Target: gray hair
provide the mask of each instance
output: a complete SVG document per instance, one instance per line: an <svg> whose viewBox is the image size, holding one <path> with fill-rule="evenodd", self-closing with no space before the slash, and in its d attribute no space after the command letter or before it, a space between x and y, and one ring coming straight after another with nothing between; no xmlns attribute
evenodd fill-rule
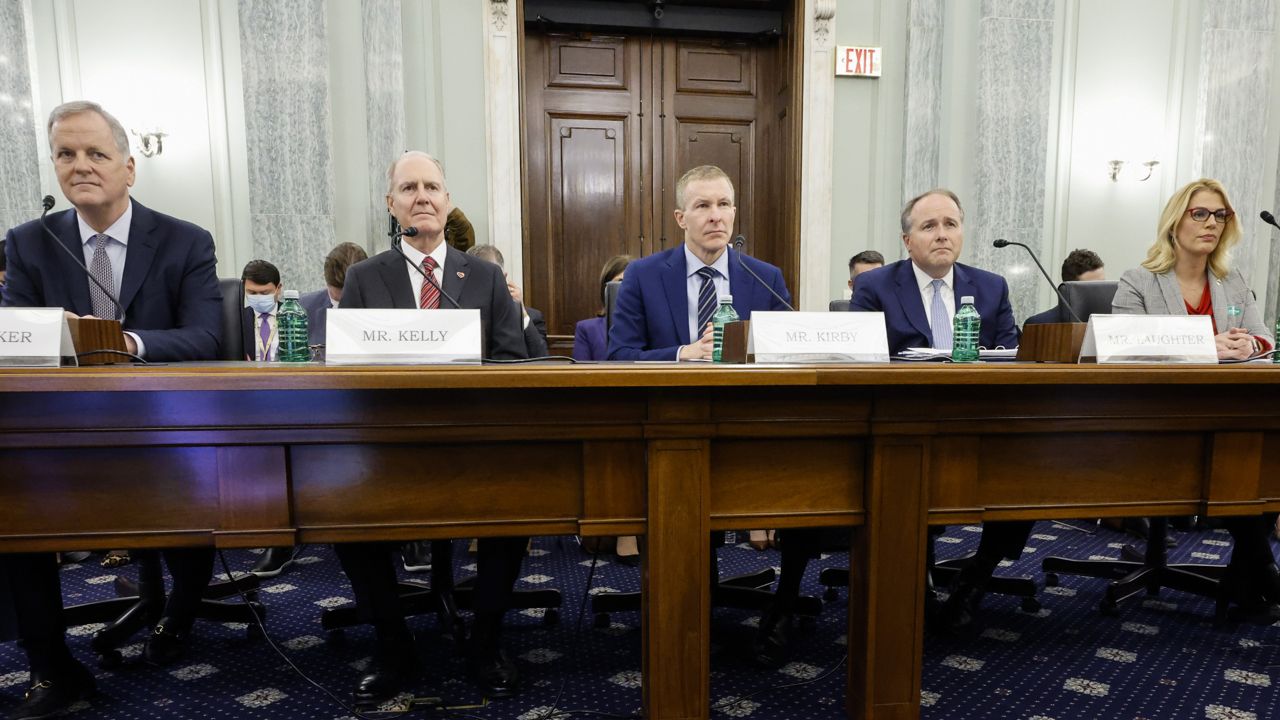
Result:
<svg viewBox="0 0 1280 720"><path fill-rule="evenodd" d="M489 244L474 245L466 251L466 254L497 264L501 268L505 268L504 258L501 252L495 245Z"/></svg>
<svg viewBox="0 0 1280 720"><path fill-rule="evenodd" d="M900 219L902 231L904 235L908 234L911 230L912 225L911 214L917 203L926 198L933 195L942 195L949 198L955 203L960 214L960 219L963 223L964 217L964 211L959 198L953 191L945 188L935 188L919 195L907 202L902 211Z"/></svg>
<svg viewBox="0 0 1280 720"><path fill-rule="evenodd" d="M404 159L408 157L422 157L428 159L436 165L440 172L444 186L447 188L447 180L445 180L445 171L443 165L439 159L428 153L416 150L408 150L394 160L389 166L387 172L387 194L391 195L394 189L395 173L399 163Z"/></svg>
<svg viewBox="0 0 1280 720"><path fill-rule="evenodd" d="M125 159L131 156L127 132L117 119L98 104L90 101L71 101L60 105L54 108L49 115L46 129L51 151L53 139L52 134L54 124L68 117L89 112L96 113L105 120L109 127L118 150Z"/></svg>

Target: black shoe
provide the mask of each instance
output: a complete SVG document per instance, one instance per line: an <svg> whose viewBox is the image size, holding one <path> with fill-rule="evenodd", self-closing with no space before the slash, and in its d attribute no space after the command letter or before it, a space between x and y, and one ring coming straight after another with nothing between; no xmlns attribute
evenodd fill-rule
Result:
<svg viewBox="0 0 1280 720"><path fill-rule="evenodd" d="M762 617L753 642L753 653L755 661L763 667L776 668L782 665L787 659L791 631L794 624L794 615L784 612L775 613L771 612Z"/></svg>
<svg viewBox="0 0 1280 720"><path fill-rule="evenodd" d="M278 576L293 563L299 548L295 546L289 547L276 547L266 548L249 572L260 578L270 578Z"/></svg>
<svg viewBox="0 0 1280 720"><path fill-rule="evenodd" d="M468 670L473 680L485 696L491 698L504 698L513 696L517 691L519 683L519 673L514 663L503 650L471 656L468 662Z"/></svg>
<svg viewBox="0 0 1280 720"><path fill-rule="evenodd" d="M352 695L355 702L360 705L379 705L412 688L413 684L420 678L422 667L417 655L413 636L402 628L398 631L386 632L379 636L372 663L367 673L360 678Z"/></svg>
<svg viewBox="0 0 1280 720"><path fill-rule="evenodd" d="M432 560L431 545L429 541L414 541L403 544L402 555L405 570L409 572L421 572L430 570L432 566Z"/></svg>
<svg viewBox="0 0 1280 720"><path fill-rule="evenodd" d="M7 720L38 720L60 716L77 703L92 696L96 691L96 684L93 675L80 663L74 662L73 666L63 673L53 676L42 677L38 675L33 676L33 685L27 692L23 702L6 716Z"/></svg>
<svg viewBox="0 0 1280 720"><path fill-rule="evenodd" d="M959 634L971 627L977 616L981 601L985 594L985 584L960 579L952 588L948 598L939 609L937 626L941 632L949 634Z"/></svg>
<svg viewBox="0 0 1280 720"><path fill-rule="evenodd" d="M170 617L162 617L146 640L144 647L144 658L150 663L156 665L169 665L181 658L186 652L188 644L191 623L183 623Z"/></svg>
<svg viewBox="0 0 1280 720"><path fill-rule="evenodd" d="M617 555L616 559L619 564L631 567L638 567L640 563L640 555L638 554L624 555Z"/></svg>
<svg viewBox="0 0 1280 720"><path fill-rule="evenodd" d="M59 560L60 564L65 564L80 563L88 559L93 553L86 551L59 552Z"/></svg>

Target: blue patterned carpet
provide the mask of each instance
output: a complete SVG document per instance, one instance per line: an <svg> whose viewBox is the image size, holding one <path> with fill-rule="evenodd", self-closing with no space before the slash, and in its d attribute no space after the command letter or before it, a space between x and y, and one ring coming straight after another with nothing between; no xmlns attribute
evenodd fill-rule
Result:
<svg viewBox="0 0 1280 720"><path fill-rule="evenodd" d="M1280 667L1280 628L1239 625L1222 631L1211 626L1212 602L1170 590L1110 617L1097 612L1104 581L1063 576L1061 586L1043 590L1038 614L1021 612L1017 599L988 595L980 627L968 639L929 639L924 649L923 718L1062 720L1082 718L1243 720L1280 717L1273 679ZM640 707L638 614L616 613L607 629L594 629L588 612L581 633L574 630L591 561L570 538L539 538L524 566L522 587L560 587L565 594L559 625L548 626L539 610L510 614L506 638L526 681L520 696L474 708L482 700L466 680L462 661L441 637L433 615L411 621L428 671L417 692L423 696L441 696L460 717L548 720L551 709L630 715ZM201 622L195 650L175 668L152 668L140 661L141 639L126 648L124 667L97 671L100 694L71 715L84 720L272 718L342 720L350 715L288 668L263 640L238 627ZM746 659L755 617L744 611L716 610L713 616L712 717L800 720L843 717L845 628L843 591L838 601L826 604L816 623L797 632L794 661L777 671L757 669ZM326 638L319 625L319 610L349 602L349 587L328 547L307 547L298 565L263 586L270 635L307 674L345 699L368 658L372 639L367 629L349 629L341 639ZM1125 536L1089 525L1090 534L1040 522L1024 558L1000 573L1040 578L1039 561L1047 555L1117 557ZM68 604L111 596L113 572L101 569L94 560L64 569L64 591ZM1225 563L1231 544L1224 532L1182 533L1173 561ZM17 701L27 682L22 651L10 643L0 645L0 711ZM776 564L778 556L741 545L720 549L722 572L737 573ZM594 588L637 589L636 569L602 561L595 572ZM938 544L940 558L964 554L975 546L977 528L951 527ZM72 629L71 646L80 659L97 668L87 641L95 627ZM818 595L817 570L846 563L844 554L833 554L810 567L806 590ZM247 569L255 558L245 551L226 554L234 569ZM458 578L471 573L473 560L458 544ZM776 687L815 678L813 683L781 689ZM407 717L448 716L432 711Z"/></svg>

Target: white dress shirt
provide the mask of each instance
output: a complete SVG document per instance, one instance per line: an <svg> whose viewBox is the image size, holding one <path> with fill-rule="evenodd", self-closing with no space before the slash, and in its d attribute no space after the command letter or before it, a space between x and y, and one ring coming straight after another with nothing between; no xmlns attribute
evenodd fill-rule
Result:
<svg viewBox="0 0 1280 720"><path fill-rule="evenodd" d="M927 322L932 327L932 315L931 308L933 300L933 290L932 283L934 279L912 262L912 268L919 287ZM945 276L941 278L943 282L943 294L942 301L947 312L949 324L954 320L955 311L954 268L950 268Z"/></svg>
<svg viewBox="0 0 1280 720"><path fill-rule="evenodd" d="M263 361L277 362L278 340L277 312L265 313L270 328L268 344L266 350L266 357L260 359ZM264 314L251 311L254 316L254 342L255 346L254 359L258 360L262 353L261 342L261 325Z"/></svg>
<svg viewBox="0 0 1280 720"><path fill-rule="evenodd" d="M702 328L698 328L698 301L703 278L696 273L703 267L711 267L718 273L713 282L718 300L726 295L730 294L728 248L712 263L708 266L699 258L692 253L686 243L683 247L686 262L687 280L688 317L690 344L696 343L702 335Z"/></svg>
<svg viewBox="0 0 1280 720"><path fill-rule="evenodd" d="M414 304L418 305L421 295L422 286L425 280L421 272L423 259L428 256L406 242L401 244L401 248L409 259L418 269L410 268L406 262L406 268L413 292ZM443 288L444 266L447 255L448 245L443 239L429 255L436 261L436 267L432 274L439 287ZM440 308L446 308L448 303L441 292Z"/></svg>
<svg viewBox="0 0 1280 720"><path fill-rule="evenodd" d="M119 301L122 284L124 267L127 259L127 249L133 209L133 204L131 198L125 211L118 219L101 234L108 236L105 250L112 268L112 295ZM77 211L76 216L82 244L85 266L91 267L94 253L96 249L93 239L99 233L89 226ZM145 358L145 346L141 339L133 332L124 332L134 339L138 349L137 356ZM86 278L85 283L93 283Z"/></svg>

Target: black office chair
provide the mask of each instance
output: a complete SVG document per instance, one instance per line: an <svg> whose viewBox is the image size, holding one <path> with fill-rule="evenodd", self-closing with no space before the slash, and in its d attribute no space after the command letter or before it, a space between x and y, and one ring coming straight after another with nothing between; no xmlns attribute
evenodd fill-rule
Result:
<svg viewBox="0 0 1280 720"><path fill-rule="evenodd" d="M1144 591L1151 595L1157 594L1161 588L1166 587L1207 597L1217 597L1218 582L1225 570L1225 566L1195 565L1168 565L1167 558L1168 519L1164 517L1150 517L1146 551L1140 551L1132 545L1124 546L1120 560L1081 560L1051 556L1042 562L1046 586L1057 586L1060 573L1113 580L1100 604L1100 610L1109 613L1117 610L1120 603ZM1110 314L1112 301L1119 283L1112 281L1077 281L1063 283L1059 289L1083 322L1094 314ZM1068 311L1059 302L1060 322L1073 322Z"/></svg>
<svg viewBox="0 0 1280 720"><path fill-rule="evenodd" d="M829 301L829 312L848 312L850 308L851 300L845 299L838 299Z"/></svg>
<svg viewBox="0 0 1280 720"><path fill-rule="evenodd" d="M606 335L611 327L613 314L617 298L622 280L613 280L606 283L604 294L606 325Z"/></svg>
<svg viewBox="0 0 1280 720"><path fill-rule="evenodd" d="M118 648L140 629L151 626L159 620L165 604L165 589L161 556L158 550L133 550L130 554L138 568L138 581L117 575L114 586L117 595L115 599L81 604L66 608L64 615L67 626L106 623L105 627L93 636L90 647L100 655L100 664L106 667L117 666L122 660ZM210 583L195 618L224 622L239 622L254 627L254 609L260 617L265 617L265 608L257 602L258 577L246 574L229 581ZM242 309L243 304L241 282L238 278L219 278L219 288L222 294L221 316L223 331L220 360L243 360ZM240 602L224 602L230 598L237 598L243 591L253 608Z"/></svg>

